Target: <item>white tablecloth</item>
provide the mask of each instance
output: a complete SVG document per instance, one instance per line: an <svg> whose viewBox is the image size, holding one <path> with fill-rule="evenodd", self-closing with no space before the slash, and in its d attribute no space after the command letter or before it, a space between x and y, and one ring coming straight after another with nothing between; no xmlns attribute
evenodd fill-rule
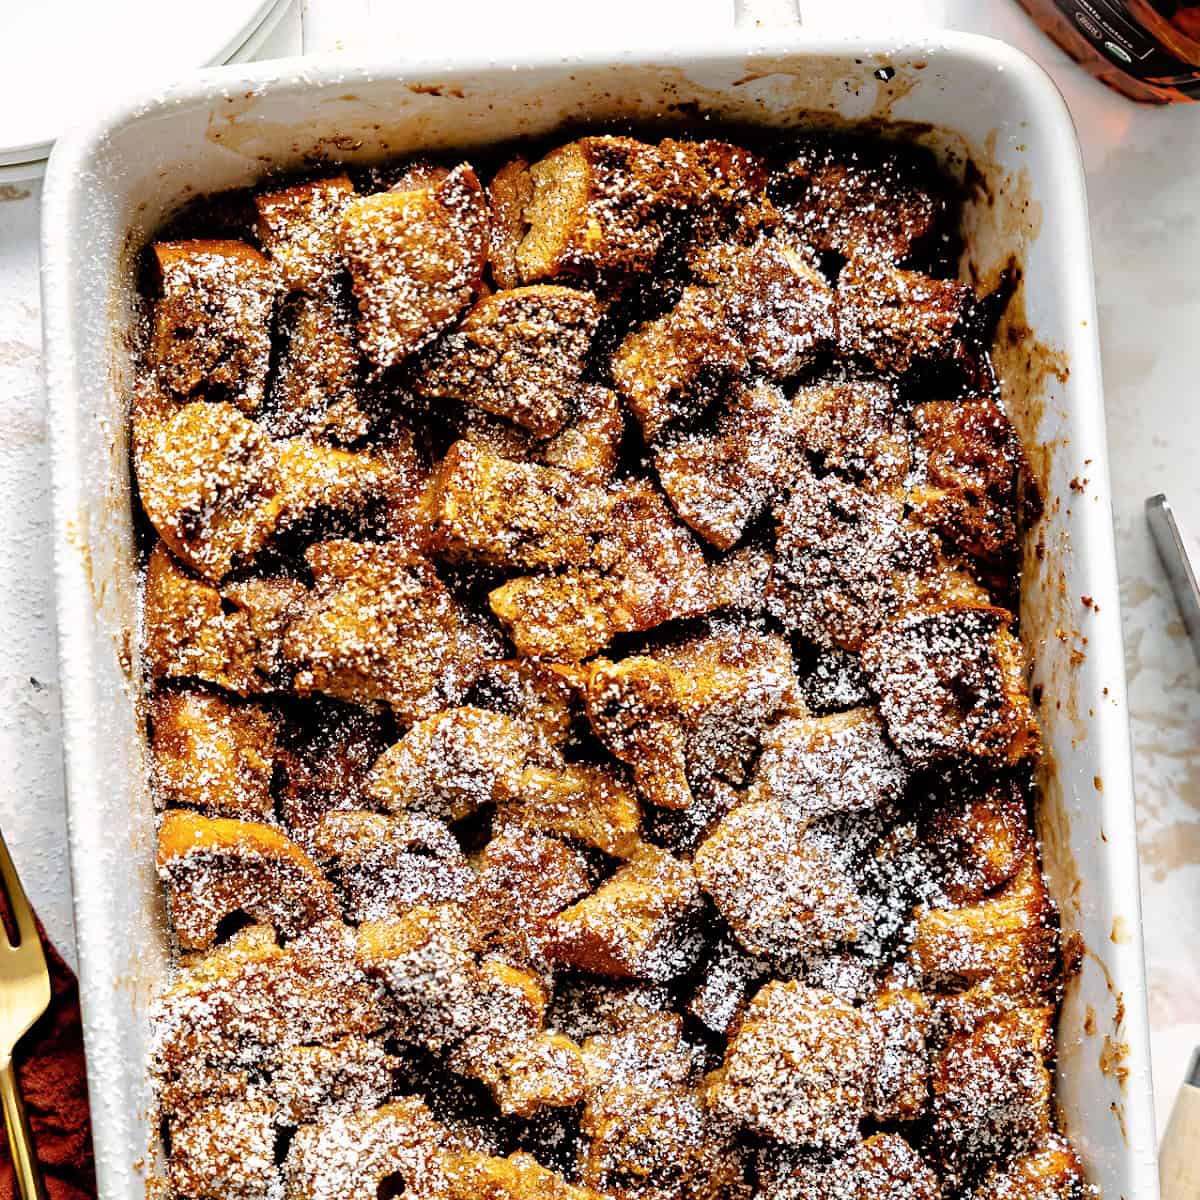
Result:
<svg viewBox="0 0 1200 1200"><path fill-rule="evenodd" d="M1200 286L1200 105L1160 109L1132 105L1091 80L1037 32L1011 0L891 0L801 0L807 22L859 30L885 23L946 24L1004 37L1043 62L1066 94L1079 128L1088 171L1135 751L1154 1066L1161 1127L1193 1044L1200 1040L1200 961L1195 952L1200 922L1200 675L1146 532L1141 506L1147 493L1166 490L1183 520L1200 532ZM0 821L29 890L53 938L69 957L73 955L68 868L66 861L51 582L46 421L41 383L37 247L39 188L0 185L0 579L0 774ZM272 37L261 57L394 39L398 47L479 38L494 46L547 22L568 38L586 39L601 10L606 28L652 29L668 39L675 28L723 27L733 19L731 0L607 0L602 9L555 0L445 0L422 6L399 0L307 0Z"/></svg>

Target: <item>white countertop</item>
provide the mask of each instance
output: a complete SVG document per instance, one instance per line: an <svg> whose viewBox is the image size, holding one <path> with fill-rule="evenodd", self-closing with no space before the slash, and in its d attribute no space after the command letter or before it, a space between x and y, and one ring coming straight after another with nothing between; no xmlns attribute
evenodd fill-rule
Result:
<svg viewBox="0 0 1200 1200"><path fill-rule="evenodd" d="M1146 495L1165 490L1185 526L1200 532L1200 163L1200 104L1161 109L1134 105L1094 82L1037 32L1012 0L898 0L882 5L860 0L803 3L809 22L865 29L874 21L928 23L931 15L947 24L999 36L1029 52L1049 70L1066 96L1079 129L1088 175L1134 744L1151 1027L1160 1130L1200 1028L1200 675L1148 535L1141 509ZM41 382L37 236L40 186L0 186L0 577L9 581L0 595L0 779L0 822L26 884L51 936L69 958L74 956L65 832L51 582L50 524L45 405ZM368 29L395 28L402 0L306 0L305 12L291 14L263 48L260 57L353 45ZM446 0L407 10L404 42L486 29L497 13L524 10L569 22L576 6L541 0L497 4L476 0ZM606 21L641 19L666 32L686 11L689 26L730 21L729 0L608 0Z"/></svg>

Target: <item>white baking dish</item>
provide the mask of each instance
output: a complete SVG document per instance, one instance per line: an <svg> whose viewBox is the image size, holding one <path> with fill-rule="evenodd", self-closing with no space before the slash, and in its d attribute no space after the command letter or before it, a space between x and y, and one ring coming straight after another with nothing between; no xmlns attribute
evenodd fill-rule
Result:
<svg viewBox="0 0 1200 1200"><path fill-rule="evenodd" d="M1048 755L1040 824L1048 872L1080 970L1069 984L1060 1030L1059 1097L1064 1124L1106 1196L1153 1200L1156 1184L1131 770L1095 317L1082 172L1070 117L1052 84L1033 63L1000 43L962 34L839 40L795 31L766 35L741 33L665 51L592 47L570 58L535 50L501 62L446 60L353 63L331 58L214 71L106 115L58 144L47 176L43 229L45 341L54 459L59 637L79 959L101 1191L110 1200L144 1195L138 1166L152 1140L146 1075L146 1004L165 966L165 944L153 866L153 816L143 779L140 723L136 711L135 589L125 417L132 371L129 343L133 255L167 212L195 193L252 183L265 169L297 165L311 153L358 162L422 150L463 150L580 121L695 115L779 127L815 120L904 120L957 171L969 155L984 174L966 210L975 273L993 279L1010 252L1023 267L1028 337L1017 328L999 355L1010 411L1046 476L1047 514L1031 538L1022 624L1040 688Z"/></svg>

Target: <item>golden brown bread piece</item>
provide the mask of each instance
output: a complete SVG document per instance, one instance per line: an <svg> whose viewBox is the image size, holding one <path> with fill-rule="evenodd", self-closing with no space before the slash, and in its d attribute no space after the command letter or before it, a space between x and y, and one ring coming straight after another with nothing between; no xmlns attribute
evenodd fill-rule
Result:
<svg viewBox="0 0 1200 1200"><path fill-rule="evenodd" d="M1009 630L1013 615L1000 608L964 604L914 608L870 637L863 646L863 664L880 699L880 709L893 742L913 766L926 765L943 759L975 757L994 766L1005 766L1036 757L1039 751L1038 727L1025 683L1025 665L1022 644Z"/></svg>
<svg viewBox="0 0 1200 1200"><path fill-rule="evenodd" d="M1058 917L1034 856L1028 856L1021 870L998 892L975 903L953 908L928 908L918 918L909 954L910 962L934 990L960 990L988 981L995 991L1021 997L1041 998L1052 995L1060 974Z"/></svg>
<svg viewBox="0 0 1200 1200"><path fill-rule="evenodd" d="M837 346L840 355L867 361L877 372L902 374L915 364L951 358L960 347L963 325L971 311L974 297L970 287L955 280L938 279L917 272L902 270L871 259L856 258L843 266L837 287Z"/></svg>
<svg viewBox="0 0 1200 1200"><path fill-rule="evenodd" d="M613 356L610 370L616 389L640 423L647 442L657 440L674 420L696 418L719 394L728 381L742 369L746 356L738 337L726 320L722 300L716 289L692 286L685 288L679 302L665 315L646 322L627 335Z"/></svg>
<svg viewBox="0 0 1200 1200"><path fill-rule="evenodd" d="M608 768L573 763L555 767L528 766L520 777L513 800L500 806L503 819L528 829L578 842L620 859L630 859L642 846L640 809L633 791L617 773Z"/></svg>
<svg viewBox="0 0 1200 1200"><path fill-rule="evenodd" d="M543 442L536 451L538 461L546 465L575 473L591 482L602 483L610 479L616 468L624 427L623 415L616 394L610 389L595 385L583 385L576 389L573 399L573 415L557 434Z"/></svg>
<svg viewBox="0 0 1200 1200"><path fill-rule="evenodd" d="M942 884L950 899L958 904L980 900L1006 883L1027 861L1033 850L1029 815L1023 789L1015 779L1000 778L980 785L969 780L957 787L951 784L947 793L928 815L923 828L923 838L932 848L942 868Z"/></svg>
<svg viewBox="0 0 1200 1200"><path fill-rule="evenodd" d="M725 324L739 340L749 367L776 379L795 375L831 346L835 336L835 294L806 247L782 237L760 237L751 244L711 243L699 247L688 260L694 276L718 290Z"/></svg>
<svg viewBox="0 0 1200 1200"><path fill-rule="evenodd" d="M802 821L843 811L865 811L891 803L901 798L908 779L907 767L888 739L877 709L861 707L820 717L786 717L765 732L749 798L777 802L792 819Z"/></svg>
<svg viewBox="0 0 1200 1200"><path fill-rule="evenodd" d="M376 1109L326 1117L295 1130L283 1166L286 1200L374 1200L397 1179L404 1180L404 1196L422 1200L446 1194L447 1183L442 1162L448 1135L439 1127L420 1098L411 1095Z"/></svg>
<svg viewBox="0 0 1200 1200"><path fill-rule="evenodd" d="M939 1178L927 1161L898 1133L874 1133L829 1161L810 1158L786 1158L771 1164L775 1169L769 1184L760 1194L761 1200L826 1200L829 1196L842 1200L938 1200L942 1195Z"/></svg>
<svg viewBox="0 0 1200 1200"><path fill-rule="evenodd" d="M554 961L618 978L638 978L662 983L686 972L696 960L703 940L696 926L702 907L701 891L690 864L648 845L593 893L559 914L554 921L547 953Z"/></svg>
<svg viewBox="0 0 1200 1200"><path fill-rule="evenodd" d="M687 1005L687 1011L713 1033L727 1037L740 1021L746 1005L770 972L770 965L746 953L736 938L724 934L717 943L703 969L700 980Z"/></svg>
<svg viewBox="0 0 1200 1200"><path fill-rule="evenodd" d="M782 638L731 620L713 620L694 636L663 645L647 655L632 655L614 664L602 659L592 664L587 681L587 712L593 730L613 756L629 765L640 794L646 801L662 807L684 809L692 803L691 781L704 781L714 774L739 784L762 731L778 712L794 703L795 679L790 649Z"/></svg>
<svg viewBox="0 0 1200 1200"><path fill-rule="evenodd" d="M654 464L661 484L676 512L688 525L719 550L727 550L740 540L746 529L784 489L794 469L797 429L791 405L780 388L766 382L733 390L711 429L666 433L654 450Z"/></svg>
<svg viewBox="0 0 1200 1200"><path fill-rule="evenodd" d="M337 248L337 228L342 211L355 195L354 185L346 175L340 175L256 195L254 203L258 214L258 235L264 250L275 264L287 289L317 295L326 290L341 265Z"/></svg>
<svg viewBox="0 0 1200 1200"><path fill-rule="evenodd" d="M861 1013L836 995L795 982L772 982L763 987L752 1000L738 1030L729 1043L723 1067L709 1078L709 1099L716 1109L749 1130L795 1147L810 1147L828 1152L855 1140L864 1111L872 1062L871 1029Z"/></svg>
<svg viewBox="0 0 1200 1200"><path fill-rule="evenodd" d="M875 1067L868 1086L866 1108L872 1119L881 1122L917 1120L925 1114L929 1103L929 1052L927 1043L931 1024L930 1004L922 993L912 988L896 988L880 991L863 1009L871 1022L874 1041Z"/></svg>
<svg viewBox="0 0 1200 1200"><path fill-rule="evenodd" d="M383 1028L385 1019L374 990L353 959L353 940L340 921L319 922L281 948L272 929L250 925L184 967L157 1004L153 1063L158 1076L169 1081L184 1081L200 1067L235 1072L275 1062L291 1047L333 1044L347 1037L369 1037ZM213 1037L214 1028L222 1030L222 1037Z"/></svg>
<svg viewBox="0 0 1200 1200"><path fill-rule="evenodd" d="M903 261L928 242L943 224L949 207L945 188L929 155L910 146L875 143L863 138L839 143L814 139L797 147L794 157L775 173L771 187L786 227L814 247L848 257L861 256Z"/></svg>
<svg viewBox="0 0 1200 1200"><path fill-rule="evenodd" d="M272 775L280 751L277 743L278 719L270 710L255 704L237 703L218 694L198 691L160 692L151 703L153 778L157 792L169 806L188 805L214 815L263 819L273 817Z"/></svg>
<svg viewBox="0 0 1200 1200"><path fill-rule="evenodd" d="M488 196L492 217L492 227L489 251L489 262L492 278L499 289L507 289L519 286L522 281L517 259L518 248L528 228L524 214L533 194L533 184L527 159L517 155L499 168L488 186Z"/></svg>
<svg viewBox="0 0 1200 1200"><path fill-rule="evenodd" d="M694 862L697 879L749 954L784 960L858 939L870 918L853 880L825 853L819 843L806 836L803 826L789 819L782 806L767 800L741 805L725 816L696 851Z"/></svg>
<svg viewBox="0 0 1200 1200"><path fill-rule="evenodd" d="M269 1097L259 1092L240 1099L199 1106L170 1121L170 1153L169 1178L174 1195L192 1200L222 1200L226 1197L248 1200L280 1192L280 1177L274 1154L278 1116L277 1104Z"/></svg>
<svg viewBox="0 0 1200 1200"><path fill-rule="evenodd" d="M886 490L896 494L904 485L912 457L904 419L892 388L880 381L858 380L841 382L822 382L798 388L792 401L792 415L798 443L826 470L833 470L873 490Z"/></svg>
<svg viewBox="0 0 1200 1200"><path fill-rule="evenodd" d="M453 444L430 484L420 510L428 529L427 544L430 551L456 561L478 562L514 570L587 565L592 561L596 540L609 524L615 497L602 488L587 485L567 470L499 458L465 440Z"/></svg>
<svg viewBox="0 0 1200 1200"><path fill-rule="evenodd" d="M586 137L557 148L529 168L527 183L516 172L506 181L509 187L529 191L520 216L525 232L515 251L516 270L524 284L567 275L603 282L648 268L662 243L665 234L654 213L656 198L644 181L652 177L657 165L656 148L627 137Z"/></svg>
<svg viewBox="0 0 1200 1200"><path fill-rule="evenodd" d="M470 900L472 915L486 948L512 964L544 971L547 965L543 949L556 914L591 891L587 863L579 853L558 840L508 822L501 813L494 822L495 831L476 862L477 873Z"/></svg>
<svg viewBox="0 0 1200 1200"><path fill-rule="evenodd" d="M255 412L260 406L269 365L271 316L280 285L276 270L257 250L242 241L194 241L154 243L154 253L162 291L155 304L149 359L160 382L178 396L187 397L200 392L213 399L226 397L244 411Z"/></svg>
<svg viewBox="0 0 1200 1200"><path fill-rule="evenodd" d="M412 380L413 389L420 395L459 400L503 417L541 438L557 433L569 417L571 398L577 387L602 309L590 292L552 285L539 285L496 292L477 301L452 330L441 337L421 357Z"/></svg>
<svg viewBox="0 0 1200 1200"><path fill-rule="evenodd" d="M918 405L912 410L918 444L925 456L925 479L910 490L909 502L917 519L930 525L959 550L1002 568L1010 565L1018 549L1019 486L1024 459L1016 433L1002 410L989 399L968 401L936 401Z"/></svg>
<svg viewBox="0 0 1200 1200"><path fill-rule="evenodd" d="M195 401L172 409L160 417L145 415L134 421L133 456L143 510L172 552L194 570L215 582L226 576L234 565L250 559L274 533L283 509L278 451L260 427L230 404Z"/></svg>
<svg viewBox="0 0 1200 1200"><path fill-rule="evenodd" d="M220 590L186 572L159 541L151 555L146 574L144 598L145 654L153 678L200 678L243 696L279 688L282 666L281 639L288 622L302 605L307 590L294 579L252 579Z"/></svg>
<svg viewBox="0 0 1200 1200"><path fill-rule="evenodd" d="M1005 1164L993 1166L972 1194L974 1200L1078 1200L1085 1193L1085 1180L1082 1165L1068 1141L1059 1135L1050 1135L1041 1147L1016 1155Z"/></svg>
<svg viewBox="0 0 1200 1200"><path fill-rule="evenodd" d="M609 528L593 547L592 566L567 570L559 574L519 577L489 593L489 602L520 654L567 661L586 658L600 650L618 633L647 631L668 620L705 613L713 606L710 575L701 551L688 532L674 521L660 495L645 483L629 483L615 490Z"/></svg>
<svg viewBox="0 0 1200 1200"><path fill-rule="evenodd" d="M336 914L337 906L331 886L304 851L278 830L263 823L225 818L209 818L184 810L168 810L158 832L157 868L168 890L170 913L177 938L184 949L207 949L216 941L220 924L237 911L276 929L282 936L293 936L315 922Z"/></svg>
<svg viewBox="0 0 1200 1200"><path fill-rule="evenodd" d="M364 783L364 793L372 802L391 811L417 810L451 821L460 820L486 804L513 798L518 794L522 772L537 750L534 731L522 722L497 712L466 706L445 709L416 723L378 759Z"/></svg>
<svg viewBox="0 0 1200 1200"><path fill-rule="evenodd" d="M378 418L368 408L362 385L361 359L354 338L354 317L351 305L338 291L316 296L298 295L282 305L281 330L282 344L271 388L266 423L273 437L289 437L304 433L347 445L367 435Z"/></svg>
<svg viewBox="0 0 1200 1200"><path fill-rule="evenodd" d="M1054 1009L1049 1007L1017 1009L982 1021L971 1033L954 1034L932 1061L932 1135L929 1143L945 1169L949 1183L977 1176L985 1165L1034 1148L1053 1130L1051 1107L1052 1080L1046 1064L1054 1042Z"/></svg>
<svg viewBox="0 0 1200 1200"><path fill-rule="evenodd" d="M301 1125L318 1121L325 1115L338 1116L379 1107L394 1092L401 1065L400 1058L387 1052L381 1040L350 1035L324 1045L294 1045L283 1048L272 1075L271 1092L279 1105L282 1124Z"/></svg>
<svg viewBox="0 0 1200 1200"><path fill-rule="evenodd" d="M344 918L353 923L381 919L413 907L465 900L475 878L455 837L443 823L423 814L407 813L396 816L353 810L334 810L323 815L311 832L312 853L325 872L335 879Z"/></svg>
<svg viewBox="0 0 1200 1200"><path fill-rule="evenodd" d="M866 639L899 610L902 600L901 577L904 570L926 567L933 559L933 547L929 534L905 520L902 502L888 495L870 492L833 476L820 478L801 468L794 477L788 499L776 507L776 550L768 592L768 608L787 627L820 644L858 652Z"/></svg>
<svg viewBox="0 0 1200 1200"><path fill-rule="evenodd" d="M310 605L289 627L283 645L284 656L295 669L295 689L302 695L318 692L357 703L384 700L403 724L412 723L457 700L476 678L487 658L498 657L498 644L486 629L480 628L441 582L431 564L398 543L373 544L334 540L313 545L305 554L316 583Z"/></svg>
<svg viewBox="0 0 1200 1200"><path fill-rule="evenodd" d="M561 748L568 738L577 713L582 709L584 682L581 672L571 668L564 670L557 665L521 658L512 658L489 663L477 680L469 696L474 705L520 721L536 739L540 748Z"/></svg>
<svg viewBox="0 0 1200 1200"><path fill-rule="evenodd" d="M603 1200L600 1196L588 1189L567 1183L562 1177L542 1166L530 1154L518 1152L506 1157L491 1157L472 1151L462 1151L448 1155L443 1166L449 1183L445 1200Z"/></svg>
<svg viewBox="0 0 1200 1200"><path fill-rule="evenodd" d="M349 269L359 314L358 333L360 349L376 368L392 367L427 344L456 319L470 301L481 280L487 255L489 222L486 199L472 168L464 163L426 186L374 194L353 200L343 208L338 229L338 247Z"/></svg>

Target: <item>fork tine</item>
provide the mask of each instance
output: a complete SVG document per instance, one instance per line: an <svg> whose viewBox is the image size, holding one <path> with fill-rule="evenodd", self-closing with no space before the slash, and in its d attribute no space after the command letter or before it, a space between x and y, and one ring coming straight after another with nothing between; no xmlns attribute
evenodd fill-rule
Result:
<svg viewBox="0 0 1200 1200"><path fill-rule="evenodd" d="M0 832L0 875L7 898L9 907L23 946L27 944L40 945L33 912L25 893L3 837Z"/></svg>

